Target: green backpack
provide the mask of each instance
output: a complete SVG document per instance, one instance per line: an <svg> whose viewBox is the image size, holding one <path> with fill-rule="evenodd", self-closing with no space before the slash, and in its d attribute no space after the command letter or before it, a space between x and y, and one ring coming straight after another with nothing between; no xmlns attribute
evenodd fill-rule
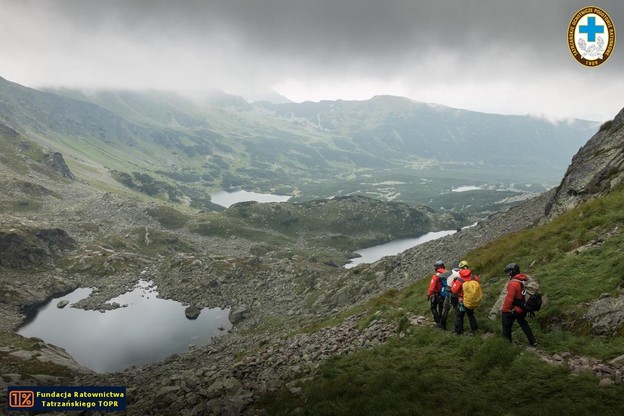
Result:
<svg viewBox="0 0 624 416"><path fill-rule="evenodd" d="M469 309L473 309L477 308L481 305L482 301L482 289L480 283L476 280L474 276L471 276L471 280L467 281L461 278L457 279L462 283L463 297L463 303L465 308Z"/></svg>

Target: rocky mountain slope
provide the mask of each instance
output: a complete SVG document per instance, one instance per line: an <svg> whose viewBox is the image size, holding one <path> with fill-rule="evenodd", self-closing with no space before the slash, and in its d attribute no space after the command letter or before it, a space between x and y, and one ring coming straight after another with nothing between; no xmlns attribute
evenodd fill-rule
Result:
<svg viewBox="0 0 624 416"><path fill-rule="evenodd" d="M561 183L548 205L546 213L549 218L572 208L585 201L607 193L624 180L624 109L614 119L603 124L600 129L579 151L574 157Z"/></svg>

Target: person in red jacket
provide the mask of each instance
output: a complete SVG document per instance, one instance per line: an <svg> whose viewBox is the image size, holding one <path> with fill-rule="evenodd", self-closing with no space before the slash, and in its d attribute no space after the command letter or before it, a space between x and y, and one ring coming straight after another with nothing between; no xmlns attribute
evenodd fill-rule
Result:
<svg viewBox="0 0 624 416"><path fill-rule="evenodd" d="M510 263L505 268L505 273L509 274L510 279L507 285L507 293L501 308L502 316L502 330L505 337L512 341L512 328L513 324L516 320L527 338L530 346L537 346L537 341L526 319L527 312L520 306L524 299L522 282L527 281L527 275L520 273L520 267L515 263Z"/></svg>
<svg viewBox="0 0 624 416"><path fill-rule="evenodd" d="M479 281L478 277L473 275L466 261L461 261L459 264L459 278L455 279L451 288L452 294L458 296L459 304L455 320L455 332L458 336L463 334L464 320L464 316L468 314L468 318L472 333L474 335L478 328L477 322L474 313L474 309L466 308L463 302L463 282L474 279L474 280Z"/></svg>
<svg viewBox="0 0 624 416"><path fill-rule="evenodd" d="M441 318L444 302L444 298L443 289L446 285L446 281L444 281L439 277L446 272L444 263L440 260L437 260L434 265L435 272L432 276L427 294L427 298L430 303L430 308L437 326L441 328Z"/></svg>
<svg viewBox="0 0 624 416"><path fill-rule="evenodd" d="M439 327L444 330L448 329L447 328L447 322L449 313L451 309L457 310L458 306L458 296L451 294L451 288L455 278L459 277L459 261L455 261L453 264L452 269L445 272L437 277L444 281L445 278L446 282L446 295L444 298L443 308L440 317L440 323Z"/></svg>

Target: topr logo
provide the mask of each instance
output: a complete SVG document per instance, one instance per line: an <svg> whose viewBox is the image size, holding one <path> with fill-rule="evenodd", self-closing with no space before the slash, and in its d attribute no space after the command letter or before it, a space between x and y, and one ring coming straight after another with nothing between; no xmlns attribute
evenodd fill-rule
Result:
<svg viewBox="0 0 624 416"><path fill-rule="evenodd" d="M606 12L600 8L592 6L588 6L580 10L575 14L570 23L568 29L568 46L574 58L584 66L593 67L603 64L610 56L614 50L616 39L615 32L615 28L612 20Z"/></svg>

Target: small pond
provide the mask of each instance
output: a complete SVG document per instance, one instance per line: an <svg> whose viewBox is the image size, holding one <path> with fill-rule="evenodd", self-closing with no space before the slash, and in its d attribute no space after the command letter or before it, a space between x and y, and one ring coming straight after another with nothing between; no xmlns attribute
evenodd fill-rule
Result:
<svg viewBox="0 0 624 416"><path fill-rule="evenodd" d="M204 308L196 320L189 320L185 315L185 305L175 301L157 298L156 287L147 282L141 281L135 289L109 301L128 306L104 312L71 308L72 304L88 296L93 289L87 288L80 288L66 295L56 297L38 309L28 322L17 331L20 335L28 337L38 337L49 343L62 347L80 364L97 372L110 372L119 371L134 365L139 365L162 360L172 354L187 351L190 345L200 346L208 343L212 337L227 334L232 326L229 320L229 309ZM61 309L56 306L60 300L66 300L70 303Z"/></svg>
<svg viewBox="0 0 624 416"><path fill-rule="evenodd" d="M253 201L260 202L285 202L289 200L291 196L257 193L240 190L232 192L220 191L211 195L211 202L227 208L236 203L241 202Z"/></svg>
<svg viewBox="0 0 624 416"><path fill-rule="evenodd" d="M446 236L454 233L458 230L442 230L444 231L430 232L428 233L416 238L399 239L390 242L356 251L361 257L355 258L349 263L344 266L346 268L351 268L364 263L372 263L386 256L395 255L420 244Z"/></svg>
<svg viewBox="0 0 624 416"><path fill-rule="evenodd" d="M483 188L479 186L475 186L469 185L467 186L462 186L455 188L450 191L455 192L465 192L475 190L483 190Z"/></svg>

